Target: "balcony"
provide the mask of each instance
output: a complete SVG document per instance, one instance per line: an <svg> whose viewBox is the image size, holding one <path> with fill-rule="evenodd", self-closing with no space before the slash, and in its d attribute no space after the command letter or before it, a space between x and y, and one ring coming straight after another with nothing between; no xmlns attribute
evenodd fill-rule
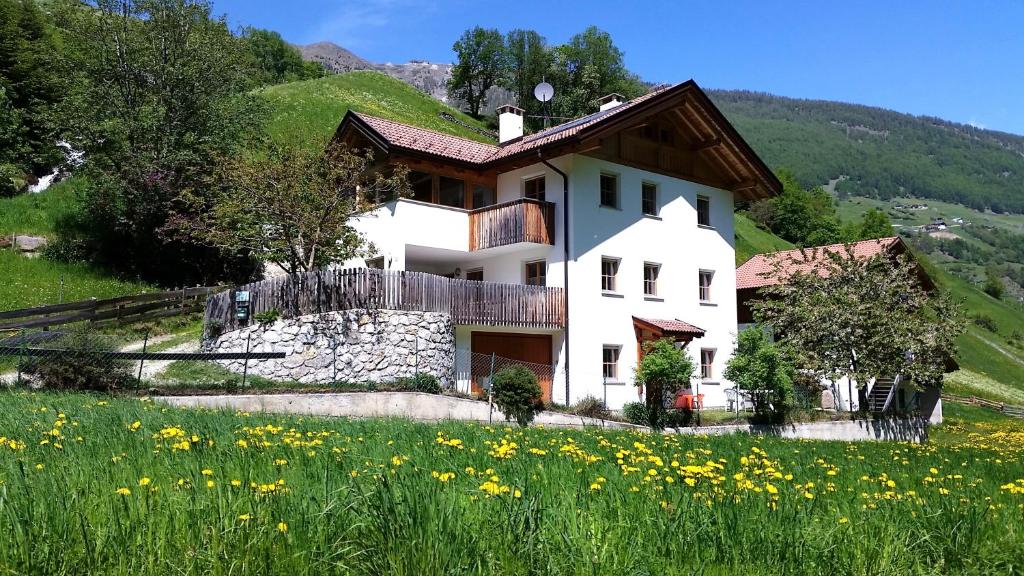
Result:
<svg viewBox="0 0 1024 576"><path fill-rule="evenodd" d="M555 236L554 223L554 203L524 198L469 211L469 251L475 251L521 243L527 243L553 245Z"/></svg>
<svg viewBox="0 0 1024 576"><path fill-rule="evenodd" d="M560 288L451 279L422 272L416 272L358 268L339 270L323 270L292 276L283 276L246 285L210 296L206 304L205 323L215 322L227 331L243 327L235 317L234 294L238 289L250 292L250 316L272 310L279 310L287 317L354 309L382 309L448 313L455 324L554 329L564 328L564 291Z"/></svg>

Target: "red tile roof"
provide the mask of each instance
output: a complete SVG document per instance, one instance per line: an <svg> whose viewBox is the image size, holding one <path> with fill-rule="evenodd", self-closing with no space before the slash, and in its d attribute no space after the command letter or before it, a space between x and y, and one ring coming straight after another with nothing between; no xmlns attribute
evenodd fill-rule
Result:
<svg viewBox="0 0 1024 576"><path fill-rule="evenodd" d="M634 317L634 320L654 327L665 333L677 334L681 334L698 337L704 336L705 331L693 325L683 321L675 319L654 319Z"/></svg>
<svg viewBox="0 0 1024 576"><path fill-rule="evenodd" d="M499 150L498 146L408 125L356 112L351 113L387 140L389 144L403 148L471 163L483 163L490 159Z"/></svg>
<svg viewBox="0 0 1024 576"><path fill-rule="evenodd" d="M813 247L756 255L737 268L736 279L736 290L756 288L779 284L782 280L775 272L777 263L781 265L781 277L784 278L795 273L816 271L821 274L818 266L827 253L833 253L843 257L847 256L846 244L832 244L832 245ZM851 245L854 258L869 258L881 253L887 253L897 246L902 247L902 240L896 236L874 240L859 241Z"/></svg>
<svg viewBox="0 0 1024 576"><path fill-rule="evenodd" d="M665 86L607 110L598 112L524 137L501 146L450 135L356 112L352 113L384 138L391 145L406 149L475 164L480 164L509 157L513 155L542 147L574 136L582 130L645 101L669 88Z"/></svg>

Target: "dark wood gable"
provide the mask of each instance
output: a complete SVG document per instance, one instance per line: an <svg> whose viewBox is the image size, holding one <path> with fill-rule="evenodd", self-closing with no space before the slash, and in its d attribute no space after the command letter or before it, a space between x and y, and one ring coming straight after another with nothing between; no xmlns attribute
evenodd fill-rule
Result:
<svg viewBox="0 0 1024 576"><path fill-rule="evenodd" d="M700 106L686 97L681 101L677 98L672 106L664 107L625 125L621 125L613 132L594 137L583 146L582 153L609 161L688 180L731 191L744 198L756 199L767 195L755 167L751 166L723 132L719 126Z"/></svg>

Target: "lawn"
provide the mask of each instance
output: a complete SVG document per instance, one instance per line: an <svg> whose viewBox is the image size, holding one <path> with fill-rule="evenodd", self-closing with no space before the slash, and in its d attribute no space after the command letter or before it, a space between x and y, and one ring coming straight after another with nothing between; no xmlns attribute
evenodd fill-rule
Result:
<svg viewBox="0 0 1024 576"><path fill-rule="evenodd" d="M75 197L84 182L79 178L70 178L53 185L44 192L33 194L23 194L9 198L0 198L0 236L25 235L34 235L53 236L56 221L61 215L74 209Z"/></svg>
<svg viewBox="0 0 1024 576"><path fill-rule="evenodd" d="M154 289L144 283L117 279L84 264L68 264L51 261L44 258L28 258L10 250L0 250L0 292L0 310L7 310L94 298L104 298L141 293Z"/></svg>
<svg viewBox="0 0 1024 576"><path fill-rule="evenodd" d="M497 142L462 124L484 130L482 123L446 105L403 82L379 72L356 71L313 80L283 84L266 88L259 93L270 106L270 118L266 129L275 140L286 142L297 142L304 146L323 146L333 134L347 111L351 110L454 135L491 143ZM461 124L442 119L442 112L455 117Z"/></svg>
<svg viewBox="0 0 1024 576"><path fill-rule="evenodd" d="M702 438L605 430L524 429L456 423L429 425L396 420L347 420L169 409L153 402L87 395L8 392L0 402L0 572L48 574L512 574L1008 574L1024 566L1024 426L1019 422L969 420L969 426L953 423L942 446L877 443L852 444L756 439L746 436Z"/></svg>

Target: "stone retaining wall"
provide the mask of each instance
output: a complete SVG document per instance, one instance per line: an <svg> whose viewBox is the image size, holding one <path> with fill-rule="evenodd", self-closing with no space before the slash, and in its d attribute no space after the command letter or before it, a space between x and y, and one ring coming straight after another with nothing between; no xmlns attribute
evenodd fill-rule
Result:
<svg viewBox="0 0 1024 576"><path fill-rule="evenodd" d="M252 361L248 362L248 373L281 381L296 381L301 383L358 382L386 382L420 373L432 374L440 380L443 386L452 386L454 379L455 338L450 315L442 313L381 310L349 310L300 317L253 325L226 333L204 342L204 352L244 352L249 338L250 350L256 352L286 352L285 359ZM222 365L235 372L243 372L243 361L222 361Z"/></svg>

